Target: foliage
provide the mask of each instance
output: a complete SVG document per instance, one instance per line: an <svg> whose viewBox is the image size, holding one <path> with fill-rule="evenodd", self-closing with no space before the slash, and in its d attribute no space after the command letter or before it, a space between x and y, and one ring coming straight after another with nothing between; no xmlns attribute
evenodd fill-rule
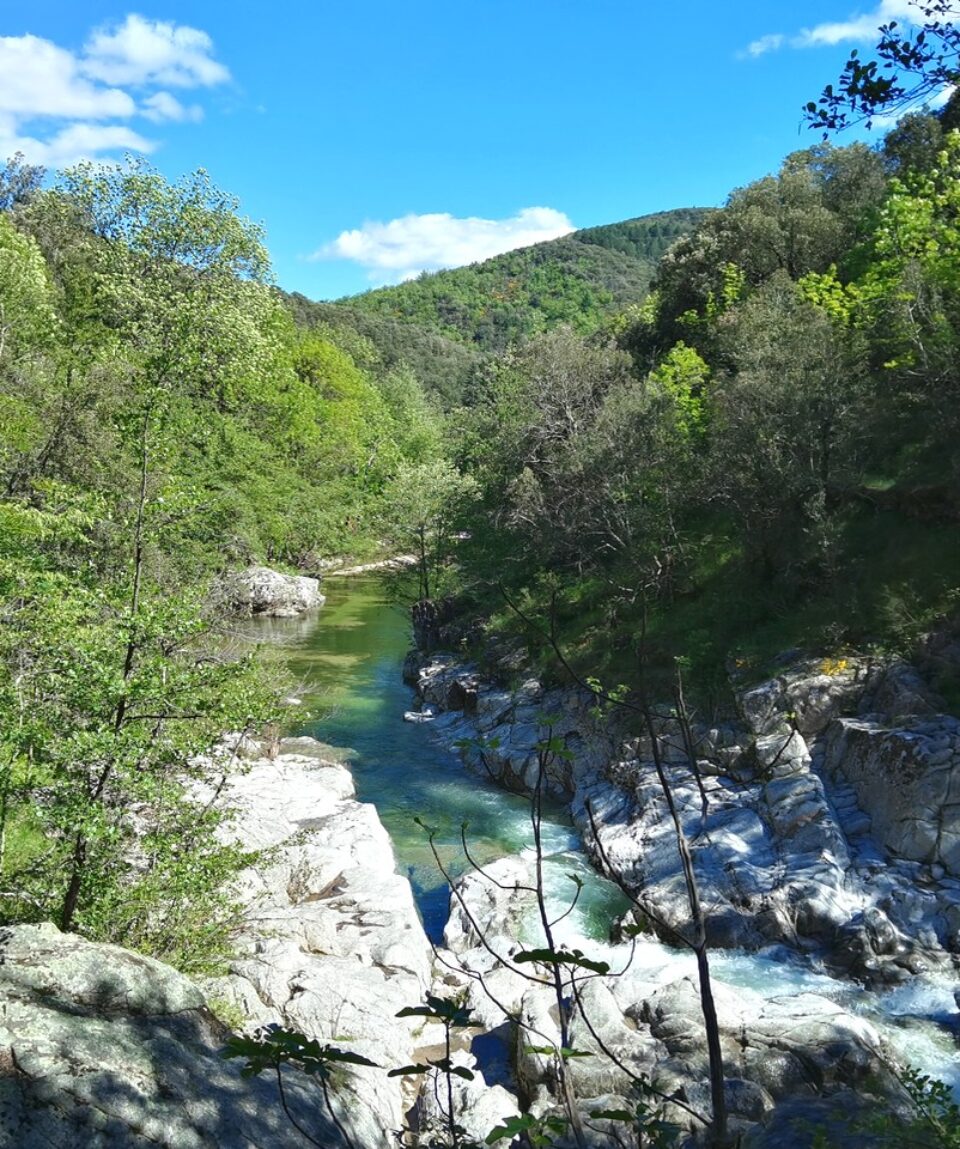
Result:
<svg viewBox="0 0 960 1149"><path fill-rule="evenodd" d="M31 238L18 232L9 220L0 214L0 359L14 359L39 350L53 338L57 321L55 314L51 287L40 248Z"/></svg>
<svg viewBox="0 0 960 1149"><path fill-rule="evenodd" d="M826 133L841 130L865 120L869 127L876 116L893 116L938 96L944 88L955 84L960 76L960 30L957 26L960 10L954 0L911 0L916 16L904 27L892 20L880 27L875 59L863 60L856 49L851 52L837 85L828 84L817 101L806 103L804 112L808 125Z"/></svg>
<svg viewBox="0 0 960 1149"><path fill-rule="evenodd" d="M426 329L489 352L502 352L515 343L565 323L584 335L598 328L607 316L645 296L657 257L680 235L687 233L705 214L698 209L687 209L638 218L603 228L595 228L512 252L463 268L429 274L399 286L379 289L342 302L347 308Z"/></svg>
<svg viewBox="0 0 960 1149"><path fill-rule="evenodd" d="M392 539L402 547L413 546L417 558L418 586L418 600L426 600L439 595L443 584L444 572L456 540L456 524L462 509L477 496L476 481L470 476L459 473L454 466L443 458L415 465L401 465L387 495L384 516L385 525Z"/></svg>
<svg viewBox="0 0 960 1149"><path fill-rule="evenodd" d="M282 1107L298 1132L319 1149L327 1149L329 1142L318 1140L297 1122L288 1104L283 1084L282 1068L289 1065L319 1083L326 1108L333 1124L348 1149L354 1149L354 1143L335 1109L330 1089L335 1073L341 1066L376 1067L374 1062L352 1051L327 1043L323 1044L298 1032L273 1025L257 1030L252 1036L234 1035L228 1041L223 1054L226 1058L242 1057L247 1060L241 1072L246 1077L257 1076L268 1068L275 1073Z"/></svg>
<svg viewBox="0 0 960 1149"><path fill-rule="evenodd" d="M462 465L477 478L481 493L461 554L460 586L473 612L487 608L495 629L527 642L503 611L500 584L531 609L546 610L557 595L559 628L576 666L636 683L635 648L645 632L652 661L668 676L677 652L691 656L695 684L714 691L732 643L765 648L844 642L901 648L950 611L955 580L946 540L960 500L956 465L958 308L956 252L957 141L938 121L921 116L907 123L882 154L863 146L809 148L787 157L779 172L732 193L727 203L663 254L650 296L590 337L561 327L489 362L475 383L474 404L462 417L456 449ZM559 671L548 650L532 645L542 673ZM921 622L907 631L897 602Z"/></svg>
<svg viewBox="0 0 960 1149"><path fill-rule="evenodd" d="M238 216L237 205L200 171L172 185L140 159L113 168L84 164L64 173L50 191L39 190L39 175L14 158L3 172L4 213L0 215L0 634L0 911L4 920L55 918L64 928L140 948L190 969L207 968L228 950L236 915L231 880L251 858L231 844L231 827L209 799L236 761L209 751L225 730L246 730L274 716L273 694L250 658L236 657L204 607L208 576L228 563L273 560L312 563L326 550L370 547L386 489L400 469L437 458L440 427L415 378L397 369L379 381L329 338L298 333L273 289L261 229Z"/></svg>
<svg viewBox="0 0 960 1149"><path fill-rule="evenodd" d="M230 659L211 645L195 603L153 599L131 614L126 580L104 581L82 570L71 580L49 560L58 545L81 557L98 522L88 499L31 512L8 505L0 533L0 586L7 613L0 637L0 711L7 716L0 745L4 790L0 856L4 920L58 920L96 939L116 941L172 961L184 969L205 968L227 949L236 914L229 881L250 858L229 843L225 815L211 805L204 788L232 766L229 757L201 758L225 728L243 729L271 714L270 702L249 660Z"/></svg>
<svg viewBox="0 0 960 1149"><path fill-rule="evenodd" d="M348 302L330 303L313 302L298 293L286 297L286 303L298 326L314 331L330 339L349 353L360 366L382 378L387 372L409 371L430 397L445 409L458 406L469 392L472 378L487 356L478 348L444 336L431 325L421 326L385 316Z"/></svg>

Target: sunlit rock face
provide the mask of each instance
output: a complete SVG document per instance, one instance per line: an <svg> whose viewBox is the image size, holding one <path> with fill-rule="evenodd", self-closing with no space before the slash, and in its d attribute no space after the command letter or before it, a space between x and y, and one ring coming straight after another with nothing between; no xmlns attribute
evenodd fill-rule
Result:
<svg viewBox="0 0 960 1149"><path fill-rule="evenodd" d="M710 725L694 722L688 732L661 707L653 726L665 774L705 897L708 939L713 946L755 949L779 943L804 953L817 951L836 971L872 984L897 983L924 969L950 969L960 948L960 780L958 720L936 714L936 704L916 670L899 661L785 658L782 673L756 686L735 686L740 719ZM438 716L431 727L439 736L471 742L465 756L511 789L530 792L542 763L536 748L547 738L559 739L566 752L549 763L546 786L566 798L595 862L610 868L641 898L653 928L666 940L690 927L690 912L672 818L654 764L650 732L623 743L586 693L577 689L545 691L535 680L505 691L450 655L437 654L407 667L408 677Z"/></svg>
<svg viewBox="0 0 960 1149"><path fill-rule="evenodd" d="M322 745L307 737L281 741L277 755L254 758L246 772L232 778L220 799L237 812L235 827L244 846L263 851L262 859L242 875L241 898L247 909L228 976L205 982L206 991L227 1000L254 1025L276 1021L320 1040L342 1045L388 1069L415 1060L414 1022L396 1017L397 1011L420 1002L431 983L432 952L422 929L409 881L396 872L392 845L373 805L355 801L352 775L345 766L324 760ZM380 1070L360 1069L347 1074L338 1093L358 1132L358 1143L371 1149L392 1144L389 1131L403 1125L404 1100L400 1080Z"/></svg>
<svg viewBox="0 0 960 1149"><path fill-rule="evenodd" d="M211 604L220 612L235 617L270 617L285 618L294 617L322 605L326 598L320 593L320 582L317 578L284 574L263 566L253 566L242 571L229 573L222 578L212 591Z"/></svg>
<svg viewBox="0 0 960 1149"><path fill-rule="evenodd" d="M960 720L945 715L932 718L911 718L896 727L878 718L838 719L829 729L825 750L825 769L853 784L859 803L871 818L873 834L883 846L899 857L940 866L954 878L960 878Z"/></svg>

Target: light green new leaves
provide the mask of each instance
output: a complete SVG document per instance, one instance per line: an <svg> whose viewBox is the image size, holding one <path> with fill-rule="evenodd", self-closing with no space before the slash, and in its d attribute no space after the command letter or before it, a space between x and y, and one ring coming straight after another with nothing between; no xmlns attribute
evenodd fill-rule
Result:
<svg viewBox="0 0 960 1149"><path fill-rule="evenodd" d="M57 321L53 304L53 295L42 254L35 241L15 228L7 216L0 214L0 364L49 343L57 328Z"/></svg>

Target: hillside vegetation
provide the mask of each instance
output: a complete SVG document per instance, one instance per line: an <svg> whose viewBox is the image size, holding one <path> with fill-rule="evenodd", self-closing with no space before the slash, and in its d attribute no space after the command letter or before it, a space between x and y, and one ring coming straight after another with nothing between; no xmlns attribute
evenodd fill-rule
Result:
<svg viewBox="0 0 960 1149"><path fill-rule="evenodd" d="M366 293L337 304L353 313L363 313L416 326L488 352L501 352L518 341L565 323L584 335L598 328L606 318L646 296L658 259L677 238L692 231L707 213L697 209L685 209L646 216L616 224L583 230L562 238L521 249L463 268L423 275L411 282Z"/></svg>
<svg viewBox="0 0 960 1149"><path fill-rule="evenodd" d="M299 328L327 333L338 345L349 347L355 360L378 369L410 371L431 397L444 409L459 405L470 388L472 378L489 356L478 347L442 335L432 326L404 322L345 303L312 302L298 292L284 298Z"/></svg>
<svg viewBox="0 0 960 1149"><path fill-rule="evenodd" d="M932 630L950 628L958 596L960 316L960 231L960 134L944 132L938 118L914 114L887 137L884 149L816 147L788 156L779 172L732 193L726 205L673 245L659 262L650 296L586 338L575 323L542 333L500 355L486 372L455 449L482 492L461 556L461 604L523 640L550 670L549 644L504 608L503 590L547 627L550 611L563 643L583 671L635 684L640 659L669 675L681 656L709 698L725 684L731 660L757 674L776 652L791 647L909 650ZM943 667L941 689L956 692L955 670Z"/></svg>

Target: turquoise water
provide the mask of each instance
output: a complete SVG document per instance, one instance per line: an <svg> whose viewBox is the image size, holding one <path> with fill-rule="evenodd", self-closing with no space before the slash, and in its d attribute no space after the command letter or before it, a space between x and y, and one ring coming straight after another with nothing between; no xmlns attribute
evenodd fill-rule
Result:
<svg viewBox="0 0 960 1149"><path fill-rule="evenodd" d="M281 644L281 656L297 680L302 700L302 720L293 732L312 735L332 748L331 756L350 764L359 800L374 803L393 841L399 867L411 881L425 927L435 941L441 937L448 910L448 888L417 818L436 830L435 840L443 866L455 876L467 868L460 841L461 824L466 822L470 853L480 864L533 847L528 800L499 790L483 777L465 768L457 756L431 737L429 726L403 722L403 712L414 707L414 692L402 682L401 666L411 642L408 612L386 601L376 580L351 578L326 582L327 603L313 619L257 623L257 637ZM588 883L578 905L577 922L588 935L605 937L611 921L624 907L619 891L592 873L580 852L578 836L559 809L551 814L544 828L545 849L550 858L549 885L558 898L574 885L564 875L574 871Z"/></svg>

